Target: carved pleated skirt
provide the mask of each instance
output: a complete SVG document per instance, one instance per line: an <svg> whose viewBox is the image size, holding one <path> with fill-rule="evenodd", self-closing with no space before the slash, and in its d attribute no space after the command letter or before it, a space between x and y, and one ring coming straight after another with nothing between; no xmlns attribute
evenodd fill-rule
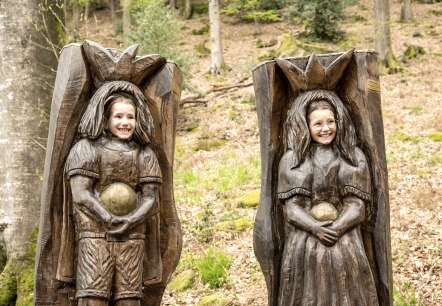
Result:
<svg viewBox="0 0 442 306"><path fill-rule="evenodd" d="M278 305L283 306L345 306L350 305L365 306L379 306L378 302L375 284L368 260L365 253L360 227L356 227L342 236L335 245L328 247L323 244L315 237L303 231L290 226L286 239L281 268L280 287Z"/></svg>

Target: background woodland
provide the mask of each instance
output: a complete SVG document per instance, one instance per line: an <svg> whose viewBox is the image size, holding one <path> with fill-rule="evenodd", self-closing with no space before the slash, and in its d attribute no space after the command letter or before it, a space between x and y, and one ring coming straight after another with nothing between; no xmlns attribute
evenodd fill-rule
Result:
<svg viewBox="0 0 442 306"><path fill-rule="evenodd" d="M174 171L175 199L184 234L184 246L180 263L163 299L163 305L266 305L266 289L262 274L253 253L252 228L258 200L260 181L259 138L251 71L260 62L277 57L303 56L314 52L318 54L356 49L374 49L379 52L381 69L381 90L389 179L395 305L442 305L442 3L438 0L399 1L373 0L209 0L64 0L1 0L0 8L0 305L32 305L34 260L42 178L52 92L59 53L64 44L91 39L107 47L123 49L135 43L141 44L139 54L159 53L178 63L185 76L178 126Z"/></svg>

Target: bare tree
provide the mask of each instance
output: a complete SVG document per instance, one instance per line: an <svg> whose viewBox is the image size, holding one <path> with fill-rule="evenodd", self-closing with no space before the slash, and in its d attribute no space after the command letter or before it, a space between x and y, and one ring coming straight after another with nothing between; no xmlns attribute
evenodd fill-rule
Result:
<svg viewBox="0 0 442 306"><path fill-rule="evenodd" d="M40 196L47 132L47 128L51 97L58 52L57 37L56 28L61 29L63 20L56 13L55 0L2 0L0 4L0 131L0 225L0 237L5 243L8 259L18 259L25 251L28 235L38 222L40 206Z"/></svg>
<svg viewBox="0 0 442 306"><path fill-rule="evenodd" d="M123 16L123 35L124 41L128 41L127 40L130 35L132 23L131 6L131 0L124 0L123 2L122 0Z"/></svg>
<svg viewBox="0 0 442 306"><path fill-rule="evenodd" d="M209 8L210 30L211 56L211 70L213 74L220 74L222 70L222 67L224 63L222 52L221 33L220 25L219 0L209 0Z"/></svg>
<svg viewBox="0 0 442 306"><path fill-rule="evenodd" d="M109 0L109 5L111 12L111 19L114 20L115 20L116 16L116 5L115 1L117 0Z"/></svg>
<svg viewBox="0 0 442 306"><path fill-rule="evenodd" d="M413 19L413 17L411 5L411 0L402 0L401 9L401 16L400 20L403 22L411 22Z"/></svg>
<svg viewBox="0 0 442 306"><path fill-rule="evenodd" d="M186 19L190 19L192 16L193 11L192 10L192 1L190 0L185 0L184 7L184 18Z"/></svg>
<svg viewBox="0 0 442 306"><path fill-rule="evenodd" d="M385 66L389 68L394 68L397 64L396 60L393 53L391 45L390 23L389 2L388 0L374 0L375 20L375 34L374 41L375 49L379 54L380 62Z"/></svg>

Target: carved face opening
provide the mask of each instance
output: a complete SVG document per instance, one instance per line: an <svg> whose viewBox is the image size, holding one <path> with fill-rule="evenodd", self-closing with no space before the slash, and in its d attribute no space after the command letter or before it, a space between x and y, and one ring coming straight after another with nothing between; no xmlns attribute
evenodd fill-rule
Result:
<svg viewBox="0 0 442 306"><path fill-rule="evenodd" d="M309 106L307 112L308 125L310 133L312 140L323 145L327 145L332 143L336 135L337 128L335 114L333 108L327 101L313 101Z"/></svg>
<svg viewBox="0 0 442 306"><path fill-rule="evenodd" d="M122 96L118 96L113 100L109 101L109 107L108 114L106 120L105 128L109 130L110 133L120 139L125 140L130 139L135 131L136 125L136 110L134 104L132 100L126 97Z"/></svg>

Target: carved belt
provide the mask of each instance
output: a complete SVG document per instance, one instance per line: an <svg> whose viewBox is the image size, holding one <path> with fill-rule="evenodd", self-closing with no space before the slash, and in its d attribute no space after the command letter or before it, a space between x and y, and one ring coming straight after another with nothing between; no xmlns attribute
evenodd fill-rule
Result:
<svg viewBox="0 0 442 306"><path fill-rule="evenodd" d="M105 239L110 242L124 242L128 240L133 240L137 239L144 240L146 237L146 235L139 233L135 233L123 235L114 235L102 232L100 233L86 231L84 232L80 232L78 236L78 240L80 240L84 238L100 238Z"/></svg>

